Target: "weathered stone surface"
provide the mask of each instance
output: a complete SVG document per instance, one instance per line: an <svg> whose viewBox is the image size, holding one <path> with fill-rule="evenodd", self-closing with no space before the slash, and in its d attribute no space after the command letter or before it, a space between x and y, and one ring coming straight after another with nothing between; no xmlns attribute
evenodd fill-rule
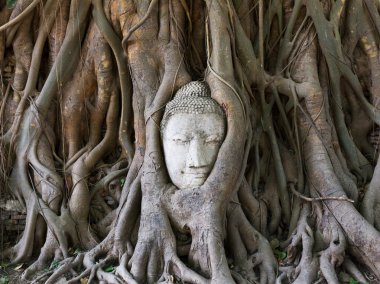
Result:
<svg viewBox="0 0 380 284"><path fill-rule="evenodd" d="M224 112L217 102L212 99L208 87L205 83L197 82L190 82L181 88L177 93L172 101L166 107L161 130L165 160L171 181L180 189L199 187L206 181L213 167L219 152L220 147L224 139L226 128Z"/></svg>

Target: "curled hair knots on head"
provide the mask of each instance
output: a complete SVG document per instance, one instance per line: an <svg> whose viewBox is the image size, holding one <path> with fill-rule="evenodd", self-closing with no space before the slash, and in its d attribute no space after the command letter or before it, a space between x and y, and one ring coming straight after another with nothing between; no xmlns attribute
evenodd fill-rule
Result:
<svg viewBox="0 0 380 284"><path fill-rule="evenodd" d="M164 115L161 124L161 132L164 130L171 116L179 113L192 114L215 113L220 115L224 117L225 115L224 111L220 106L215 100L211 98L211 92L208 86L205 82L193 81L186 84L179 89L176 93L173 99L166 105Z"/></svg>

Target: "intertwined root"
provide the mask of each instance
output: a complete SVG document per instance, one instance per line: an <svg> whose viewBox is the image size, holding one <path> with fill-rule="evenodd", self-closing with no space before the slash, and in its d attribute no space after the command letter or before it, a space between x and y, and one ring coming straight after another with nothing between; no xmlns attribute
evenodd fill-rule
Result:
<svg viewBox="0 0 380 284"><path fill-rule="evenodd" d="M312 283L325 280L331 283L341 283L349 278L354 279L363 283L368 282L358 268L356 264L351 261L347 254L347 248L346 237L336 224L335 218L330 215L323 217L325 225L320 227L321 231L312 229L315 218L311 213L310 204L305 204L301 212L301 216L296 229L287 241L282 246L287 248L287 257L284 261L287 265L280 267L280 273L276 283L282 283L286 280L296 283ZM313 210L320 210L320 205L315 204Z"/></svg>
<svg viewBox="0 0 380 284"><path fill-rule="evenodd" d="M379 178L380 174L380 163L378 162L376 166L374 171L374 175L368 187L368 189L363 199L361 206L361 212L368 222L371 223L378 231L380 228L380 206L379 208L380 200L380 190L379 192L380 180Z"/></svg>
<svg viewBox="0 0 380 284"><path fill-rule="evenodd" d="M242 210L241 207L235 204L230 204L228 223L228 229L227 238L229 245L229 252L231 255L233 262L234 271L233 278L248 281L259 279L261 283L274 283L276 276L277 266L277 262L273 254L272 249L267 239L260 234L249 222ZM258 272L259 276L255 273Z"/></svg>
<svg viewBox="0 0 380 284"><path fill-rule="evenodd" d="M7 182L12 192L27 209L26 229L16 246L5 252L16 262L24 262L32 257L34 248L40 252L38 259L22 275L27 280L53 260L61 263L56 271L49 271L38 280L53 283L66 273L72 273L72 283L83 277L114 283L168 282L213 283L283 282L308 283L325 280L330 283L339 283L344 275L366 282L356 265L362 262L380 276L379 247L379 171L378 165L361 204L361 216L356 209L361 197L358 187L372 178L372 167L368 161L375 162L377 157L367 139L370 130L380 123L377 107L380 91L379 28L379 4L375 1L227 1L105 0L58 1L18 0L13 10L6 7L10 1L0 1L0 26L0 38L0 78L3 82L2 64L14 55L14 73L10 81L1 86L1 182ZM228 132L209 180L200 190L179 192L170 184L162 158L159 128L162 111L177 89L188 82L199 79L208 81L214 99L224 108L228 122ZM286 259L278 263L266 238L282 238L288 231L294 231L289 240ZM103 195L110 195L119 206L108 206ZM72 256L74 248L89 249L86 253ZM116 268L115 273L107 272L110 264Z"/></svg>

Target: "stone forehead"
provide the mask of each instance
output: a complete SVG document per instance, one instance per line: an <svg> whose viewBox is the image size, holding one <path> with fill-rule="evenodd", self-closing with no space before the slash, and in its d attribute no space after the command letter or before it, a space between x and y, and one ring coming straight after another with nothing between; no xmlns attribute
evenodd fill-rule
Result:
<svg viewBox="0 0 380 284"><path fill-rule="evenodd" d="M217 102L211 98L211 93L209 88L206 83L197 81L193 81L185 85L178 90L174 97L166 106L163 118L161 124L161 131L165 128L169 118L175 114L181 113L192 114L215 113L220 115L224 117L224 112Z"/></svg>

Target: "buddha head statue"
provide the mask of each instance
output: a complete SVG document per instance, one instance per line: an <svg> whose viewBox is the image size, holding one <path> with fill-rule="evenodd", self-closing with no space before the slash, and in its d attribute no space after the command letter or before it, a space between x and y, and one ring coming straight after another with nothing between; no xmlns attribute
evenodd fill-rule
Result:
<svg viewBox="0 0 380 284"><path fill-rule="evenodd" d="M161 124L161 135L163 143L164 156L169 175L174 185L181 189L185 189L199 187L205 182L211 171L215 162L221 145L224 139L226 130L226 121L224 111L216 101L211 98L210 90L207 84L202 82L194 81L185 85L179 89L172 100L167 104Z"/></svg>

